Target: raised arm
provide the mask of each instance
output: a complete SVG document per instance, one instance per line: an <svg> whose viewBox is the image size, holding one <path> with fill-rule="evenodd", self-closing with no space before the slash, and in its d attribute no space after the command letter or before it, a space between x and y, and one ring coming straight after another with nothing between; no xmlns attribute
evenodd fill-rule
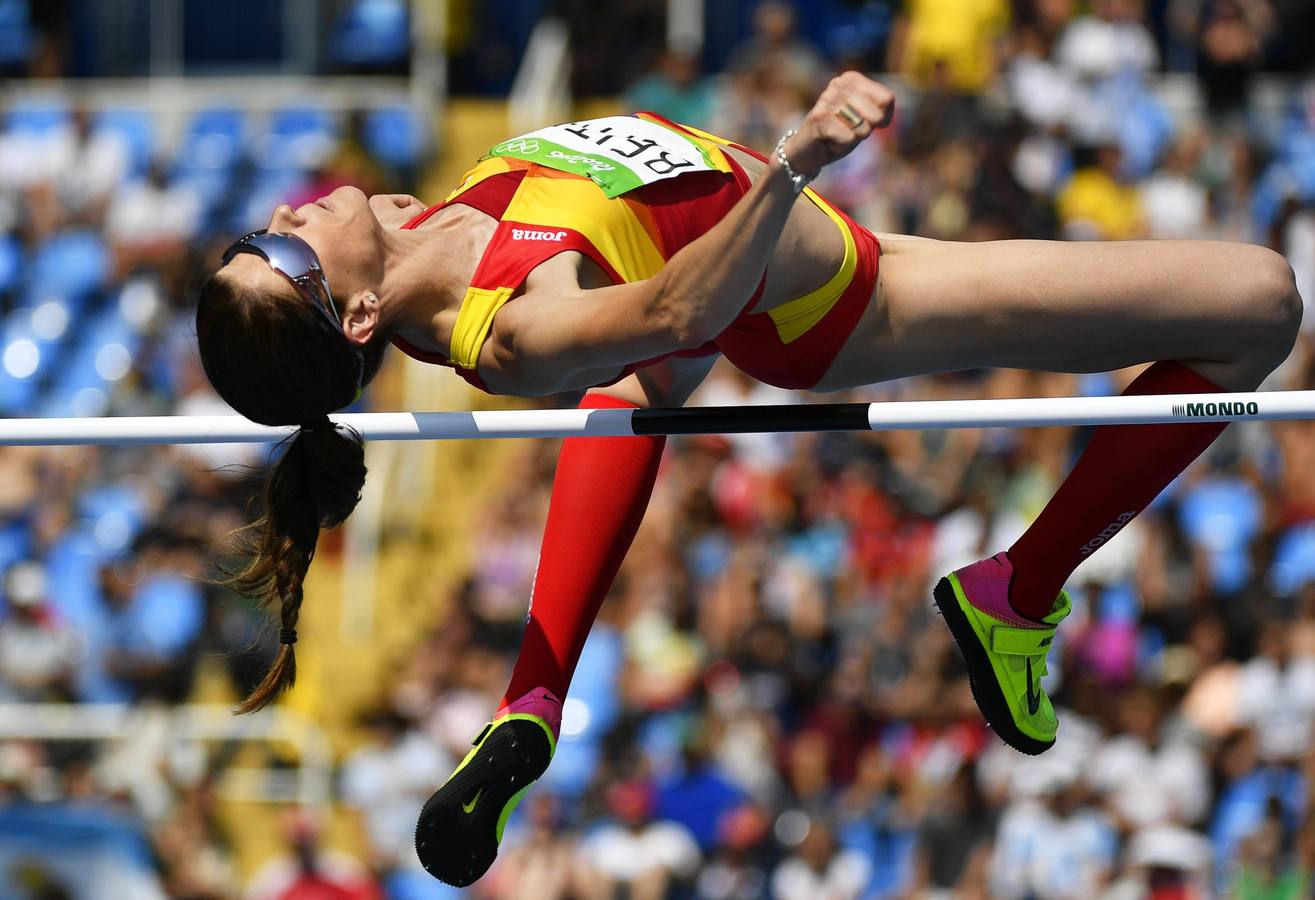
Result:
<svg viewBox="0 0 1315 900"><path fill-rule="evenodd" d="M511 380L548 392L573 387L593 370L615 368L676 350L698 347L724 330L752 297L783 230L798 190L779 160L773 157L766 173L716 226L675 254L658 274L646 280L591 290L555 286L550 289L531 288L522 302L506 305L495 317L487 349L489 365ZM811 178L825 165L846 155L875 129L888 123L893 113L894 95L885 87L854 71L835 77L783 149L793 171ZM851 127L837 112L847 105L862 120Z"/></svg>

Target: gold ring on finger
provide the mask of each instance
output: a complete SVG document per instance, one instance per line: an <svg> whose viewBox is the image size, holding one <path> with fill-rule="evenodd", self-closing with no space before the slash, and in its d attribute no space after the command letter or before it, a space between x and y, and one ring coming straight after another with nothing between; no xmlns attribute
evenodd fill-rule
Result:
<svg viewBox="0 0 1315 900"><path fill-rule="evenodd" d="M862 125L864 120L850 105L844 104L836 111L835 115L843 121L846 125L852 129L856 129Z"/></svg>

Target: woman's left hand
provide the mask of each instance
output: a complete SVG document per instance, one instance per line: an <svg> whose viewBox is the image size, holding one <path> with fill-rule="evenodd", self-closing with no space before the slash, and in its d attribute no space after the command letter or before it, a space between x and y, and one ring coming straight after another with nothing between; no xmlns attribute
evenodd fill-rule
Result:
<svg viewBox="0 0 1315 900"><path fill-rule="evenodd" d="M885 127L893 117L896 97L889 88L855 71L848 71L833 78L791 138L786 143L783 150L795 171L811 177L816 176L824 166L847 155L876 129Z"/></svg>
<svg viewBox="0 0 1315 900"><path fill-rule="evenodd" d="M427 208L425 204L413 195L407 194L378 194L368 197L368 204L382 225L392 227L399 227Z"/></svg>

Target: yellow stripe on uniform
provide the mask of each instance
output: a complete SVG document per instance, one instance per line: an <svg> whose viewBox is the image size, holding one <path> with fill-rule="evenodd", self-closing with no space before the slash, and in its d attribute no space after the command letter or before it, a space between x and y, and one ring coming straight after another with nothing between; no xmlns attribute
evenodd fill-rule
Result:
<svg viewBox="0 0 1315 900"><path fill-rule="evenodd" d="M665 261L654 241L624 200L606 198L600 189L590 181L575 177L538 177L531 175L523 180L504 214L504 220L542 226L549 229L566 228L579 232L593 245L625 282L630 283L651 277L663 267Z"/></svg>
<svg viewBox="0 0 1315 900"><path fill-rule="evenodd" d="M480 351L490 329L494 315L511 297L514 292L513 287L500 287L492 290L470 287L467 291L462 301L451 339L449 358L453 364L466 369L475 369Z"/></svg>
<svg viewBox="0 0 1315 900"><path fill-rule="evenodd" d="M857 252L853 235L843 220L828 203L809 188L804 191L814 203L837 225L844 240L844 259L839 269L826 284L817 289L777 307L768 312L776 326L780 339L787 344L800 337L820 321L843 294L851 281L857 264Z"/></svg>

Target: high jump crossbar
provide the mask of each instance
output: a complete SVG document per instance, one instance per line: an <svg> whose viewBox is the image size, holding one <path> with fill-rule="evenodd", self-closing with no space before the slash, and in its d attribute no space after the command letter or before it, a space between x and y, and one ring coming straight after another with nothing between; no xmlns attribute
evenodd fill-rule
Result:
<svg viewBox="0 0 1315 900"><path fill-rule="evenodd" d="M505 438L802 432L1178 423L1213 421L1315 419L1315 391L886 402L665 409L561 409L443 412L389 412L332 415L338 424L352 426L368 440L442 440ZM192 416L0 419L0 446L109 445L265 442L281 440L294 430L293 426L263 426L236 415Z"/></svg>

